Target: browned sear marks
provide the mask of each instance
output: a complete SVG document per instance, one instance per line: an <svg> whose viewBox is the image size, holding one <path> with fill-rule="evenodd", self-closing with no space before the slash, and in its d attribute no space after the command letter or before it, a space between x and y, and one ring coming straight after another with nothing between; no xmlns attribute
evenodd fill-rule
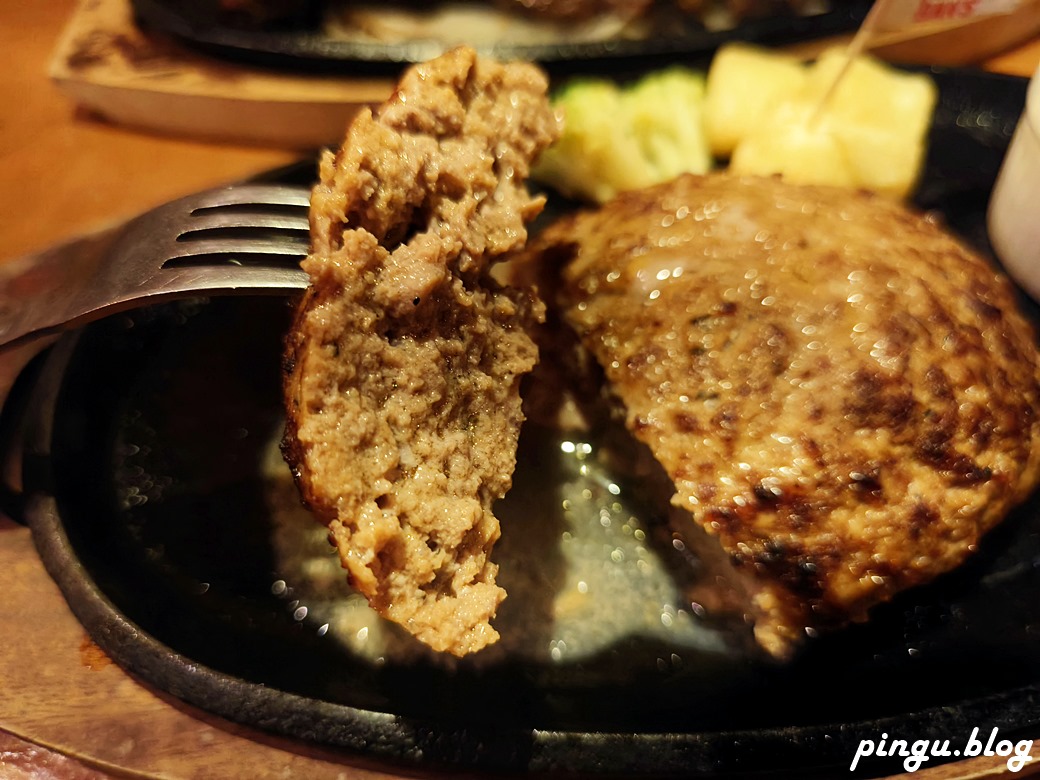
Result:
<svg viewBox="0 0 1040 780"><path fill-rule="evenodd" d="M785 655L810 628L862 619L869 607L959 564L993 525L1036 484L1040 462L1040 387L1033 330L1018 312L1009 281L926 217L867 193L787 185L775 179L742 179L715 173L705 177L688 176L648 190L625 194L598 211L579 214L549 227L530 250L561 266L562 288L558 302L585 347L596 357L636 436L648 445L675 483L674 501L720 542L748 576L754 591L757 639L774 654Z"/></svg>

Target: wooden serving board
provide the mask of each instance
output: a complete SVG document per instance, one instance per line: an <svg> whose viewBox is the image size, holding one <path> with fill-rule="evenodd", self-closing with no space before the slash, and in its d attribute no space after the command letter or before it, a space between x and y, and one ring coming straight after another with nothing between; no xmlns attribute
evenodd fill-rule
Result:
<svg viewBox="0 0 1040 780"><path fill-rule="evenodd" d="M399 773L359 757L275 737L235 725L180 702L123 671L91 642L42 566L27 529L0 516L0 570L4 575L4 594L0 601L0 778L95 780L102 778L337 778L341 780L393 780ZM117 123L162 133L254 142L303 149L336 142L358 105L383 99L391 87L378 81L282 76L209 61L160 38L144 35L132 25L127 0L84 0L71 16L51 60L51 75L72 99ZM228 146L197 146L98 127L42 99L26 101L25 114L0 123L1 157L17 175L19 187L11 190L9 212L24 215L3 227L3 251L17 244L53 240L56 228L81 230L88 219L115 218L131 204L136 210L174 195L168 188L208 186L208 176L239 176L246 165L271 165L270 155ZM1040 769L1040 739L1035 761L1015 776L998 756L921 770L902 780L965 780L969 778L1036 776ZM1025 75L1040 62L1040 40L990 68ZM50 27L24 24L0 29L10 51L33 53L30 43L17 43L27 30L40 35L50 50ZM186 171L180 178L141 175L152 158L160 158L171 168ZM71 220L63 195L82 208L96 208ZM50 4L0 4L12 9L33 6L41 17ZM16 232L22 222L39 227L32 237ZM29 80L29 93L45 94L45 85ZM24 53L14 58L19 66L37 65ZM38 182L39 190L25 190L26 182ZM418 777L417 770L400 771L402 776ZM109 165L116 174L101 176Z"/></svg>
<svg viewBox="0 0 1040 780"><path fill-rule="evenodd" d="M340 143L350 119L362 105L380 102L391 94L391 80L286 73L229 63L199 54L167 37L143 31L135 25L129 0L81 0L70 18L51 60L50 77L73 99L107 119L132 128L209 140L256 143L303 150Z"/></svg>
<svg viewBox="0 0 1040 780"><path fill-rule="evenodd" d="M51 581L33 547L29 530L0 515L0 570L4 576L4 595L0 604L0 778L105 778L109 777L204 778L388 780L395 776L363 767L363 759L278 738L222 721L176 700L122 671L91 641L67 607L56 585Z"/></svg>

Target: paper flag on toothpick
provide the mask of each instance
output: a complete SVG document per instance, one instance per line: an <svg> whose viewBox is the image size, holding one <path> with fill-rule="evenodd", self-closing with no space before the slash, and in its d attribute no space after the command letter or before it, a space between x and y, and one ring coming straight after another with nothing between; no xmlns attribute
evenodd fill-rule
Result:
<svg viewBox="0 0 1040 780"><path fill-rule="evenodd" d="M957 22L994 14L1011 13L1023 4L1024 0L877 0L862 27L874 32L886 32L905 29L922 24Z"/></svg>
<svg viewBox="0 0 1040 780"><path fill-rule="evenodd" d="M990 15L1013 13L1027 0L875 0L848 47L845 66L838 72L829 89L825 92L810 120L812 124L818 121L854 59L869 47L870 41L875 35L918 28L947 26Z"/></svg>

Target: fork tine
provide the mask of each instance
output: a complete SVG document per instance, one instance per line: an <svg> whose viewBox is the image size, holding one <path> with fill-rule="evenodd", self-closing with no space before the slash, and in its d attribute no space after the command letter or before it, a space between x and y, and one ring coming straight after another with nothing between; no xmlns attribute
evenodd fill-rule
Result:
<svg viewBox="0 0 1040 780"><path fill-rule="evenodd" d="M0 352L41 336L135 306L196 294L250 293L285 294L305 289L309 279L298 263L309 250L309 190L303 186L245 183L188 196L156 208L104 233L98 240L80 240L38 258L32 269L33 302L0 312Z"/></svg>
<svg viewBox="0 0 1040 780"><path fill-rule="evenodd" d="M272 228L296 231L304 233L309 231L308 219L305 213L301 216L267 213L256 209L244 210L224 211L217 209L209 209L195 213L191 222L186 225L178 240L197 232L223 228Z"/></svg>
<svg viewBox="0 0 1040 780"><path fill-rule="evenodd" d="M227 293L239 290L244 293L255 292L282 292L304 290L310 279L302 269L246 266L230 268L226 266L181 266L165 272L161 297L174 297L180 292L198 293L215 292Z"/></svg>
<svg viewBox="0 0 1040 780"><path fill-rule="evenodd" d="M297 262L308 253L308 238L288 235L267 236L261 241L248 237L240 238L202 239L176 242L166 254L166 261L162 266L177 265L176 261L191 258L202 258L208 256L226 257L235 255L248 256L262 255L267 256L291 258Z"/></svg>
<svg viewBox="0 0 1040 780"><path fill-rule="evenodd" d="M202 209L208 209L247 204L272 204L278 206L297 206L303 208L309 207L310 192L307 188L284 185L260 184L255 183L238 185L205 192L192 197L193 212Z"/></svg>

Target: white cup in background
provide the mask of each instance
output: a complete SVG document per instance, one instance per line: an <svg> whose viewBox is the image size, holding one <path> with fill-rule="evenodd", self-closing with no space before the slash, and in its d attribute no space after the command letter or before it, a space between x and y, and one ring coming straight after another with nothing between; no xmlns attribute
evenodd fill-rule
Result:
<svg viewBox="0 0 1040 780"><path fill-rule="evenodd" d="M995 251L1009 274L1035 299L1040 300L1040 67L1029 84L1025 108L1018 123L999 173L991 198L988 211L989 237Z"/></svg>

